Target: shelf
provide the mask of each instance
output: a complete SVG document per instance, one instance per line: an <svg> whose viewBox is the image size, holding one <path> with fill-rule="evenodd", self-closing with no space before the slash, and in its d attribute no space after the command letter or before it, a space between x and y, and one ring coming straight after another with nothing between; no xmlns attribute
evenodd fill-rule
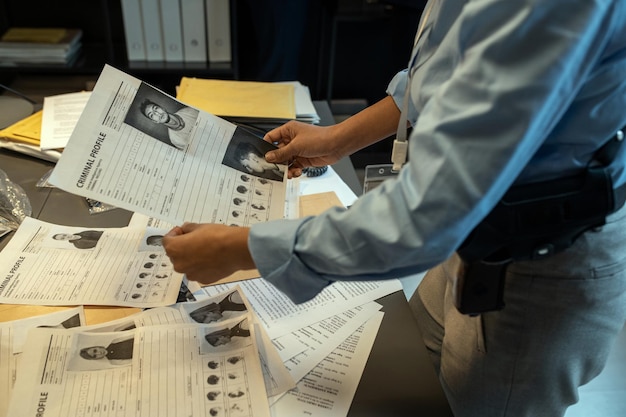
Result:
<svg viewBox="0 0 626 417"><path fill-rule="evenodd" d="M99 75L104 65L108 64L120 70L128 73L172 94L181 76L229 79L238 79L239 74L238 69L236 35L236 2L231 0L231 9L232 51L233 61L220 63L150 62L129 62L127 58L120 1L103 0L95 1L87 7L83 0L60 0L53 4L46 0L34 0L27 2L20 0L0 0L0 34L11 26L36 27L78 27L83 30L82 47L79 57L71 64L40 64L0 65L0 79L10 79L20 75Z"/></svg>
<svg viewBox="0 0 626 417"><path fill-rule="evenodd" d="M234 71L233 66L230 62L218 63L196 63L174 62L158 62L136 61L131 61L126 63L125 67L131 72L155 73L168 74L177 74L184 73L187 75L200 74L205 74L209 73L213 76L232 77Z"/></svg>

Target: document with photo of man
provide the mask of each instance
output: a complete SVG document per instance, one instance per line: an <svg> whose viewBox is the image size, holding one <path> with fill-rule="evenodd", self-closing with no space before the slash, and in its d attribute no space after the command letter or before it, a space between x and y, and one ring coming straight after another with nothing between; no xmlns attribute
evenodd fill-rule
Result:
<svg viewBox="0 0 626 417"><path fill-rule="evenodd" d="M0 400L0 417L8 416L7 411L15 381L22 378L29 378L34 369L29 361L23 366L17 366L17 358L27 344L33 349L48 349L50 340L45 338L42 345L34 348L32 339L26 344L30 331L37 327L64 329L82 326L73 330L81 333L80 350L76 349L80 358L73 356L67 370L99 371L110 368L112 374L117 367L134 365L137 361L143 367L156 365L148 359L154 357L154 350L166 355L165 350L186 355L173 341L166 347L160 346L153 338L151 343L157 343L151 350L134 351L135 339L127 336L131 330L147 327L163 327L171 329L175 325L195 324L206 327L200 332L207 355L228 353L231 362L210 357L202 367L207 377L196 379L196 383L202 383L211 389L205 391L206 396L193 401L210 402L209 415L248 415L244 406L237 403L230 404L229 414L219 401L247 400L253 396L262 394L255 386L251 388L259 393L241 396L239 385L259 381L256 375L238 374L233 371L236 365L246 368L246 373L256 372L254 364L249 366L245 355L253 355L252 351L239 355L238 350L252 344L259 350L257 355L268 401L296 386L276 350L265 334L263 328L256 324L256 319L240 289L236 287L227 292L198 302L187 302L147 309L112 320L86 325L82 306L40 316L0 324L0 378L6 382L0 384ZM130 410L108 407L93 403L89 406L101 412L98 416L111 415L134 415ZM176 396L181 386L171 384L159 388L159 396L164 398L170 396L169 389L173 392L171 399L180 400ZM178 366L182 366L186 363L173 354L167 358ZM200 415L206 415L207 408L200 408ZM95 375L89 378L95 384L99 382ZM215 392L222 389L223 396ZM156 375L155 370L145 371ZM139 382L133 382L133 387L138 386ZM263 406L258 402L252 406ZM177 333L170 333L174 339ZM88 392L85 385L83 392Z"/></svg>
<svg viewBox="0 0 626 417"><path fill-rule="evenodd" d="M176 224L184 222L208 222L242 226L283 217L286 191L286 165L265 162L264 154L274 146L246 129L204 111L188 106L163 92L133 77L107 65L103 69L89 100L49 180L54 185L66 191Z"/></svg>
<svg viewBox="0 0 626 417"><path fill-rule="evenodd" d="M50 305L110 305L145 308L169 305L176 302L183 276L175 271L160 242L167 230L147 228L99 228L91 229L58 225L26 217L8 244L0 253L0 303Z"/></svg>
<svg viewBox="0 0 626 417"><path fill-rule="evenodd" d="M157 325L116 332L99 332L75 330L33 329L30 333L21 364L28 363L28 368L20 369L7 414L13 417L42 415L47 417L100 416L174 417L179 416L232 416L269 417L270 412L254 336L254 326L250 326L247 318L225 322L219 325L193 324Z"/></svg>

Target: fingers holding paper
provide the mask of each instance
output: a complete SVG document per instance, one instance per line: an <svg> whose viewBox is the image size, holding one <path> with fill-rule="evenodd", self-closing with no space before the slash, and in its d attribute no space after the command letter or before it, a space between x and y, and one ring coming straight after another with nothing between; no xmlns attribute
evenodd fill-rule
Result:
<svg viewBox="0 0 626 417"><path fill-rule="evenodd" d="M265 134L264 140L276 144L279 149L266 153L265 158L269 162L289 164L288 178L301 176L303 167L331 165L336 162L344 156L339 150L339 146L333 140L332 127L323 127L295 121L291 121Z"/></svg>
<svg viewBox="0 0 626 417"><path fill-rule="evenodd" d="M184 223L183 225L175 227L163 237L163 246L176 271L185 274L188 279L207 285L228 276L239 270L254 269L255 265L248 249L247 242L249 229L244 227L235 227L217 224Z"/></svg>

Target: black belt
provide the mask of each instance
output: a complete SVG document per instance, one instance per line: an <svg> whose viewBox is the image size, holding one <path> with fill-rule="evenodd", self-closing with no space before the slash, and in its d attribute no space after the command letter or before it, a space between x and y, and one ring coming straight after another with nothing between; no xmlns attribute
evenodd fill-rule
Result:
<svg viewBox="0 0 626 417"><path fill-rule="evenodd" d="M512 187L496 206L470 234L457 251L465 266L456 288L456 306L463 314L476 314L499 309L504 306L503 299L504 274L509 263L514 261L546 258L571 246L578 237L586 231L604 225L607 216L622 207L626 201L626 185L615 188L607 167L615 158L624 138L623 129L597 152L594 159L600 165L589 168L580 175L527 185Z"/></svg>

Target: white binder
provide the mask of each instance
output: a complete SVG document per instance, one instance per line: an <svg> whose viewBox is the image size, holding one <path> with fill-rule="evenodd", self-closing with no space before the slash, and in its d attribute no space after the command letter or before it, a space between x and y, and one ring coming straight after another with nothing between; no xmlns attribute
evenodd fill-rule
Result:
<svg viewBox="0 0 626 417"><path fill-rule="evenodd" d="M165 61L170 62L183 62L183 45L180 4L179 0L160 0L161 19L163 35L163 48Z"/></svg>
<svg viewBox="0 0 626 417"><path fill-rule="evenodd" d="M183 39L183 54L185 62L207 62L206 26L205 19L205 13L204 4L205 0L181 0L181 15Z"/></svg>
<svg viewBox="0 0 626 417"><path fill-rule="evenodd" d="M127 57L129 61L146 61L146 54L141 11L139 0L121 0L123 18L123 22L125 34L125 41L127 49Z"/></svg>
<svg viewBox="0 0 626 417"><path fill-rule="evenodd" d="M232 62L230 22L230 0L206 0L205 6L206 10L207 37L209 62Z"/></svg>
<svg viewBox="0 0 626 417"><path fill-rule="evenodd" d="M144 37L146 44L146 57L147 61L164 61L163 41L160 9L159 0L140 0L144 33Z"/></svg>

